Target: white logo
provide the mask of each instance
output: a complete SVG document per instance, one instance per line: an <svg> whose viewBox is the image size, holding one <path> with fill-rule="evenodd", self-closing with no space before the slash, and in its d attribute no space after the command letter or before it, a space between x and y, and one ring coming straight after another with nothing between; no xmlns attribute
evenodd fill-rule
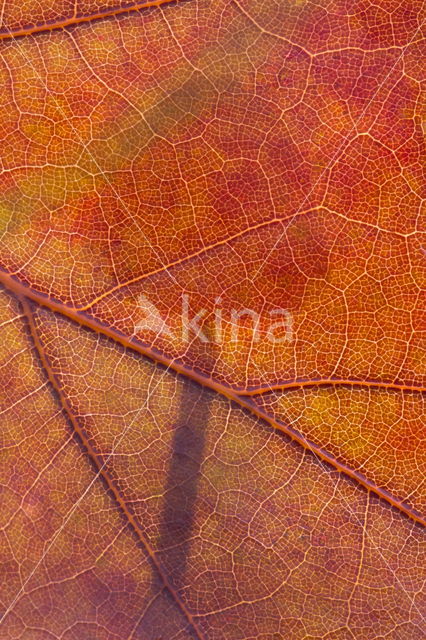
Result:
<svg viewBox="0 0 426 640"><path fill-rule="evenodd" d="M251 341L257 343L263 340L274 344L293 341L293 320L292 315L288 310L276 308L269 311L266 317L251 309L230 309L227 317L220 306L221 298L216 298L213 312L214 326L207 334L202 326L202 320L213 315L205 309L200 309L195 312L190 312L190 303L188 294L182 296L180 327L180 336L183 342L188 343L192 336L204 343L212 342L218 344L224 339L237 343L243 330L251 332ZM145 295L140 295L138 299L138 306L142 313L135 327L136 332L150 331L157 335L176 339L177 335L173 332L155 305Z"/></svg>

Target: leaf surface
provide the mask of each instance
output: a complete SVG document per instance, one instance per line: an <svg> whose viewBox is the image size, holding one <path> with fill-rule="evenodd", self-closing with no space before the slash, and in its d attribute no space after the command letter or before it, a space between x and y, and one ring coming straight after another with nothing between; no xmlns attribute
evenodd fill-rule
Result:
<svg viewBox="0 0 426 640"><path fill-rule="evenodd" d="M200 0L143 3L79 2L18 3L10 0L3 5L0 53L2 92L0 215L2 485L0 538L2 638L27 640L134 639L272 640L421 639L425 637L425 499L424 200L425 194L424 7L420 1L375 3ZM182 330L183 318L200 314L200 335ZM271 340L271 321L285 318L285 336ZM151 308L167 331L145 321Z"/></svg>

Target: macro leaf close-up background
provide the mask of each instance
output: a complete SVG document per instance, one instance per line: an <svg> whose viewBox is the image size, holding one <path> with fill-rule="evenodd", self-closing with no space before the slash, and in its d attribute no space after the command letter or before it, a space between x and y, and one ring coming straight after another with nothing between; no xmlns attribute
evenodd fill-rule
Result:
<svg viewBox="0 0 426 640"><path fill-rule="evenodd" d="M124 2L117 0L2 0L0 14L0 638L6 640L418 640L426 639L426 468L425 385L426 7L421 0L199 0Z"/></svg>

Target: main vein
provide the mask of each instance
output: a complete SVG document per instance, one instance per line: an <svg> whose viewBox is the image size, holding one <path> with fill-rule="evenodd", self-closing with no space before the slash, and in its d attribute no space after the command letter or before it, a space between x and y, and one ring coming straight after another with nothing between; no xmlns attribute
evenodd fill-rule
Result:
<svg viewBox="0 0 426 640"><path fill-rule="evenodd" d="M92 22L96 20L138 11L142 9L159 6L171 2L175 3L183 0L144 0L146 1L129 3L124 6L117 6L91 13L85 14L74 13L73 15L56 20L46 22L14 29L10 29L4 28L0 30L0 40L6 40L31 35L42 32L62 29L83 23Z"/></svg>
<svg viewBox="0 0 426 640"><path fill-rule="evenodd" d="M79 324L111 339L125 348L130 349L166 368L218 393L263 421L267 422L275 429L284 433L320 459L329 464L337 470L355 480L365 488L379 496L414 520L426 526L426 517L406 503L396 497L388 490L373 483L363 474L347 465L306 437L291 425L272 416L255 404L249 396L250 392L240 392L220 382L193 369L176 359L170 357L135 338L127 336L111 326L104 324L92 316L56 301L24 284L15 277L10 275L5 270L0 270L0 283L8 290L13 293L20 299L28 299L48 308L53 312L61 314ZM334 380L321 380L319 384L328 384L359 385L360 381ZM296 386L318 385L318 381L297 381L289 384L292 389ZM368 386L382 387L380 383L367 382ZM415 387L416 391L422 392L426 389ZM269 390L261 387L258 392L263 392ZM384 388L389 388L386 382Z"/></svg>

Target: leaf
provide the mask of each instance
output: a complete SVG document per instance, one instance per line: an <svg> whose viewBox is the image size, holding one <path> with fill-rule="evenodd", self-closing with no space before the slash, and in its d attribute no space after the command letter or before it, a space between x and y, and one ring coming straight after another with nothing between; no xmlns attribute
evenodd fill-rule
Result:
<svg viewBox="0 0 426 640"><path fill-rule="evenodd" d="M126 3L108 1L20 3L10 0L3 5L0 36L2 99L0 203L1 359L1 637L24 640L162 640L191 638L201 640L420 639L425 637L425 357L423 337L425 146L423 5L420 1L386 3L234 0Z"/></svg>

